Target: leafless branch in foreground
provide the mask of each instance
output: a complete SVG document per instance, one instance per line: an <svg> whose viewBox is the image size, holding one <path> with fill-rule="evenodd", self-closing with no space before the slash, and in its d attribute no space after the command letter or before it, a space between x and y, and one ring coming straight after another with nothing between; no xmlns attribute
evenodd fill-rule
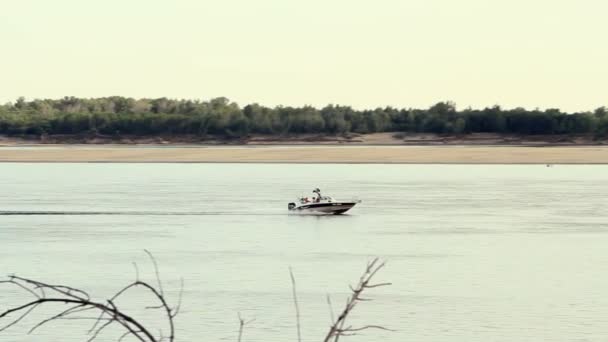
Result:
<svg viewBox="0 0 608 342"><path fill-rule="evenodd" d="M13 275L8 277L8 280L0 281L0 285L14 286L23 290L32 296L31 300L0 313L0 322L12 316L19 315L0 327L1 332L20 322L40 305L46 306L50 305L63 304L60 312L49 318L43 320L34 325L29 332L30 334L45 324L58 320L74 319L83 320L91 320L95 322L88 332L90 336L89 342L94 340L108 327L113 324L121 325L125 331L120 340L130 336L142 342L158 342L165 341L174 342L175 338L174 319L178 313L183 289L183 279L181 286L179 304L175 307L171 307L168 303L164 294L156 261L150 252L145 251L150 258L154 267L158 287L157 287L139 279L139 272L136 265L136 280L118 291L110 298L104 301L95 301L84 291L69 286L49 284L34 280ZM151 308L163 309L166 315L169 332L169 336L163 336L161 331L158 335L153 334L151 329L135 319L124 311L118 308L116 302L125 292L136 288L140 288L152 294L159 304Z"/></svg>
<svg viewBox="0 0 608 342"><path fill-rule="evenodd" d="M335 317L333 309L333 304L332 306L331 298L329 294L327 294L326 297L327 302L329 309L330 317L332 324L335 320L334 316Z"/></svg>
<svg viewBox="0 0 608 342"><path fill-rule="evenodd" d="M242 341L242 339L244 328L247 325L255 321L255 318L248 321L245 321L241 316L239 312L238 314L239 324L239 328L238 337L237 341L240 342Z"/></svg>
<svg viewBox="0 0 608 342"><path fill-rule="evenodd" d="M5 330L19 323L41 305L63 304L63 310L49 318L40 321L31 328L29 333L33 332L42 326L57 320L90 320L95 322L88 331L89 337L88 342L94 341L105 329L113 324L119 324L126 331L118 338L119 342L128 337L132 337L142 342L175 342L174 318L178 315L181 305L183 290L183 278L181 281L178 304L174 307L169 305L164 294L157 263L152 254L146 250L153 264L157 283L157 287L139 279L139 269L135 263L136 280L119 290L110 298L104 301L94 301L86 291L63 285L53 285L34 280L13 275L4 281L0 281L0 285L14 286L30 295L33 299L0 313L0 323L7 318L13 318L10 322L0 326L0 333ZM390 330L378 325L367 325L359 327L347 326L346 321L358 302L370 300L361 296L365 290L392 284L384 283L370 284L371 280L378 271L384 267L384 263L379 264L377 258L368 264L357 285L351 288L352 293L347 300L344 308L335 320L332 307L331 298L327 295L327 300L332 320L332 324L329 331L325 337L323 342L337 342L341 336L351 336L368 329ZM118 309L116 302L125 293L135 288L140 288L152 294L159 303L154 306L148 306L147 309L162 309L165 313L169 330L169 336L165 336L160 329L157 335L153 334L151 329L145 326L123 310ZM301 342L301 335L300 312L296 288L296 282L293 272L290 267L290 272L297 323L298 342ZM242 341L244 327L255 320L246 321L238 314L239 323L238 342Z"/></svg>
<svg viewBox="0 0 608 342"><path fill-rule="evenodd" d="M302 342L301 335L300 314L299 306L297 298L296 283L291 266L289 269L292 285L292 289L294 304L296 312L296 320L297 332L298 342Z"/></svg>
<svg viewBox="0 0 608 342"><path fill-rule="evenodd" d="M323 342L337 342L341 336L350 336L367 329L373 329L390 330L378 325L369 325L358 327L346 326L346 320L359 301L366 301L371 300L361 297L361 296L365 290L383 286L392 285L389 283L370 284L371 280L377 272L385 266L385 263L378 263L380 259L376 258L368 263L367 266L356 287L351 287L352 293L348 299L344 308L341 312L337 319L333 321L329 331L325 337Z"/></svg>

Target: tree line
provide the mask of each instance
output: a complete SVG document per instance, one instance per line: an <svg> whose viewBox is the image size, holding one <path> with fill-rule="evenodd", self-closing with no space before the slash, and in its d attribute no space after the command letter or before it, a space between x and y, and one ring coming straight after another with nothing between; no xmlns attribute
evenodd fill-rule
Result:
<svg viewBox="0 0 608 342"><path fill-rule="evenodd" d="M603 138L608 135L608 109L603 107L587 112L565 113L558 109L528 110L523 108L505 109L497 106L480 109L457 110L455 104L450 102L440 102L427 109L397 108L388 107L365 110L356 110L349 106L329 105L319 109L311 106L295 107L285 106L269 107L251 103L243 107L222 97L206 101L159 98L155 99L137 99L121 97L87 98L65 97L61 99L43 99L27 100L21 97L12 103L0 105L0 135L28 135L87 134L152 136L157 135L195 135L203 137L210 135L232 138L245 137L250 134L286 135L307 133L332 135L336 134L390 132L453 134L484 133L501 133L531 135L572 134L585 134Z"/></svg>

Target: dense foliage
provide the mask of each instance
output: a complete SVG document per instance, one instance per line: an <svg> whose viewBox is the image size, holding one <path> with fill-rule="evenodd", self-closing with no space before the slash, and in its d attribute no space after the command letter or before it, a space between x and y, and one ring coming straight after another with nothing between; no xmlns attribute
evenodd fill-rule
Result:
<svg viewBox="0 0 608 342"><path fill-rule="evenodd" d="M592 112L563 113L556 109L540 110L513 109L505 110L497 106L480 110L468 109L458 111L453 103L441 102L427 109L400 109L388 107L369 110L356 110L347 106L329 105L321 109L309 106L299 107L277 107L273 108L252 104L241 107L225 98L218 98L207 101L175 100L165 98L153 99L138 99L119 97L84 99L71 97L56 100L47 99L27 101L20 97L16 102L0 106L0 134L11 135L77 134L132 135L150 136L157 135L216 135L230 137L241 137L250 134L263 134L280 135L296 133L340 134L352 132L359 133L388 132L423 132L445 134L458 134L482 132L524 134L590 134L600 137L608 135L608 110L604 106Z"/></svg>

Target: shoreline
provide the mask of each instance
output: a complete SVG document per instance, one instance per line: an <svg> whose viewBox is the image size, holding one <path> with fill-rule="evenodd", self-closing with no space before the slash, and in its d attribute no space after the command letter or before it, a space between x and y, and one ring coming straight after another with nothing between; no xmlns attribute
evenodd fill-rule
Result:
<svg viewBox="0 0 608 342"><path fill-rule="evenodd" d="M508 146L486 145L453 145L433 146L423 145L413 146L393 145L389 146L375 145L317 145L313 146L293 145L225 145L221 146L213 145L167 145L35 145L29 144L0 147L0 162L5 163L256 163L279 164L470 164L520 164L525 165L546 164L593 165L608 164L608 146Z"/></svg>

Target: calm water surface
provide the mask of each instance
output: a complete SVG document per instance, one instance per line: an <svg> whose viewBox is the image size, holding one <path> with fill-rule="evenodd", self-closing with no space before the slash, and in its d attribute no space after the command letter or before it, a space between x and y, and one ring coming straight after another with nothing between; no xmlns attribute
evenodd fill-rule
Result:
<svg viewBox="0 0 608 342"><path fill-rule="evenodd" d="M182 276L185 282L182 314L177 318L178 341L235 341L238 328L237 313L256 320L245 329L244 341L297 341L288 267L297 275L304 341L319 341L326 331L330 316L325 294L331 294L336 312L346 299L348 284L356 282L367 260L376 255L389 261L377 280L393 282L391 287L374 289L367 295L375 300L358 306L352 324L381 324L397 331L370 331L344 341L608 341L608 166L552 166L324 165L174 164L0 164L0 274L16 274L81 287L103 299L136 277L131 263L137 261L142 279L153 281L153 270L142 249L150 249L157 258L167 294L175 302ZM336 197L358 196L364 202L344 217L287 216L286 204L296 196L309 193L315 186ZM35 319L45 318L52 312L41 308L31 319L0 334L0 341L84 341L89 321L65 321L44 327L32 335L25 334ZM150 297L134 292L119 305L151 323L160 322L157 312L141 308L150 304ZM17 301L22 292L4 287L0 293L0 310ZM122 332L117 328L108 330L98 341L114 341Z"/></svg>

